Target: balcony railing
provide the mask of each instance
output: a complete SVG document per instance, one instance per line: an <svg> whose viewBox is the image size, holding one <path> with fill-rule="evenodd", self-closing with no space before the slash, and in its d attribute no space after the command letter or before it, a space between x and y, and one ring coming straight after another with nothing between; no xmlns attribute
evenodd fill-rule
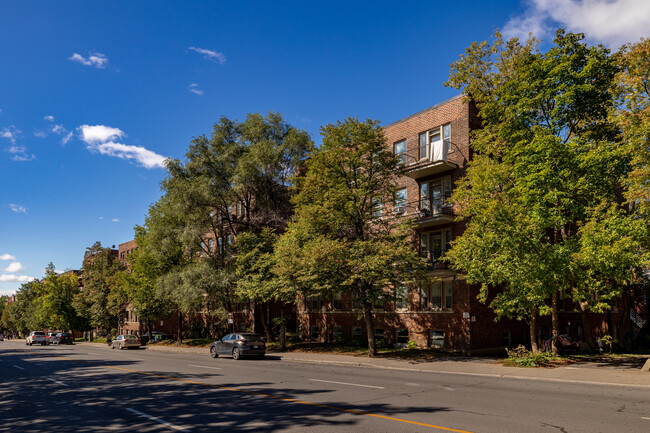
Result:
<svg viewBox="0 0 650 433"><path fill-rule="evenodd" d="M406 167L406 175L414 179L420 178L452 170L458 168L457 164L448 161L447 159L451 144L447 141L440 140L431 144L427 148L427 157L420 157L419 148L413 148L402 155L402 160Z"/></svg>
<svg viewBox="0 0 650 433"><path fill-rule="evenodd" d="M448 204L435 202L428 200L423 200L421 204L419 200L398 203L391 208L384 208L382 211L382 218L389 217L408 217L414 219L416 227L423 228L454 222L455 216L452 206Z"/></svg>

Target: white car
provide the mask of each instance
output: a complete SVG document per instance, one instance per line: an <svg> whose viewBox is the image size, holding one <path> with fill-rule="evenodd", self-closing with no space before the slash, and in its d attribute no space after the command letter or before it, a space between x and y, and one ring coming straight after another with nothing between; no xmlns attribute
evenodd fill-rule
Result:
<svg viewBox="0 0 650 433"><path fill-rule="evenodd" d="M47 339L44 332L42 331L31 331L29 335L26 339L26 345L33 345L34 343L43 345L47 345L48 343Z"/></svg>

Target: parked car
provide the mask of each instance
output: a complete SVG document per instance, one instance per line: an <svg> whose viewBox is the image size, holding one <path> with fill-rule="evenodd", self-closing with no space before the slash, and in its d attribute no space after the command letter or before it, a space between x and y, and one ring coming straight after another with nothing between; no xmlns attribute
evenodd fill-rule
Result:
<svg viewBox="0 0 650 433"><path fill-rule="evenodd" d="M265 355L265 343L263 339L260 335L249 333L243 333L239 334L229 334L219 340L213 342L210 346L210 353L211 357L216 358L220 355L230 355L235 359L239 359L246 356L255 356L262 359Z"/></svg>
<svg viewBox="0 0 650 433"><path fill-rule="evenodd" d="M146 337L153 341L168 340L172 339L171 335L164 332L158 331L152 331L151 336L151 338L149 338L149 334L148 332L144 334L143 333L143 337Z"/></svg>
<svg viewBox="0 0 650 433"><path fill-rule="evenodd" d="M0 341L4 341L4 338L2 334L0 334Z"/></svg>
<svg viewBox="0 0 650 433"><path fill-rule="evenodd" d="M573 339L569 334L563 334L558 336L559 351L564 352L572 352L580 350L580 344Z"/></svg>
<svg viewBox="0 0 650 433"><path fill-rule="evenodd" d="M48 345L45 333L42 331L31 331L29 335L26 338L26 345L33 345L34 343L44 345Z"/></svg>
<svg viewBox="0 0 650 433"><path fill-rule="evenodd" d="M46 337L47 344L54 344L54 339L57 334L57 332L48 332L45 337Z"/></svg>
<svg viewBox="0 0 650 433"><path fill-rule="evenodd" d="M53 337L52 338L52 344L70 344L70 345L74 344L74 339L71 333L63 332L62 333L58 333Z"/></svg>
<svg viewBox="0 0 650 433"><path fill-rule="evenodd" d="M116 347L120 349L139 348L141 344L140 340L136 336L130 335L119 335L114 339L112 340L111 345L111 349L115 349Z"/></svg>

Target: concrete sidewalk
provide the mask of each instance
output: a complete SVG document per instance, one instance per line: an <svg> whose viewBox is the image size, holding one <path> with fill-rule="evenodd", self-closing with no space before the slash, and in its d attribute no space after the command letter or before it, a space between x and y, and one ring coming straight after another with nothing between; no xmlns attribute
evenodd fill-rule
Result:
<svg viewBox="0 0 650 433"><path fill-rule="evenodd" d="M615 365L591 362L553 368L533 368L505 367L499 364L496 359L463 357L426 360L405 360L381 358L374 358L337 354L290 352L269 352L266 357L287 362L297 362L392 370L416 371L424 373L438 373L532 380L569 382L578 383L625 386L650 387L650 372L643 372L640 366L629 364ZM191 353L208 356L208 348L190 348L163 346L146 346L148 351Z"/></svg>

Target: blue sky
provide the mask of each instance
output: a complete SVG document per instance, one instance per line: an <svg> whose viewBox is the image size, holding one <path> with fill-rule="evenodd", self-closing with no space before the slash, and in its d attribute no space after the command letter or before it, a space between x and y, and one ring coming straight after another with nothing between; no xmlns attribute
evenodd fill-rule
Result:
<svg viewBox="0 0 650 433"><path fill-rule="evenodd" d="M329 1L325 2L139 1L25 1L0 4L0 295L13 293L24 281L43 276L45 266L52 261L59 270L80 268L85 249L100 240L105 247L132 240L134 224L142 224L149 205L160 196L159 182L166 172L160 166L165 157L182 158L192 137L208 133L220 116L243 119L248 112L280 111L291 124L310 132L318 144L320 125L350 116L369 117L390 123L455 95L457 91L443 87L451 64L471 42L489 39L497 27L510 36L526 35L529 30L548 40L557 26L586 33L591 41L616 47L645 35L650 13L648 0L550 0L461 2L451 1Z"/></svg>

